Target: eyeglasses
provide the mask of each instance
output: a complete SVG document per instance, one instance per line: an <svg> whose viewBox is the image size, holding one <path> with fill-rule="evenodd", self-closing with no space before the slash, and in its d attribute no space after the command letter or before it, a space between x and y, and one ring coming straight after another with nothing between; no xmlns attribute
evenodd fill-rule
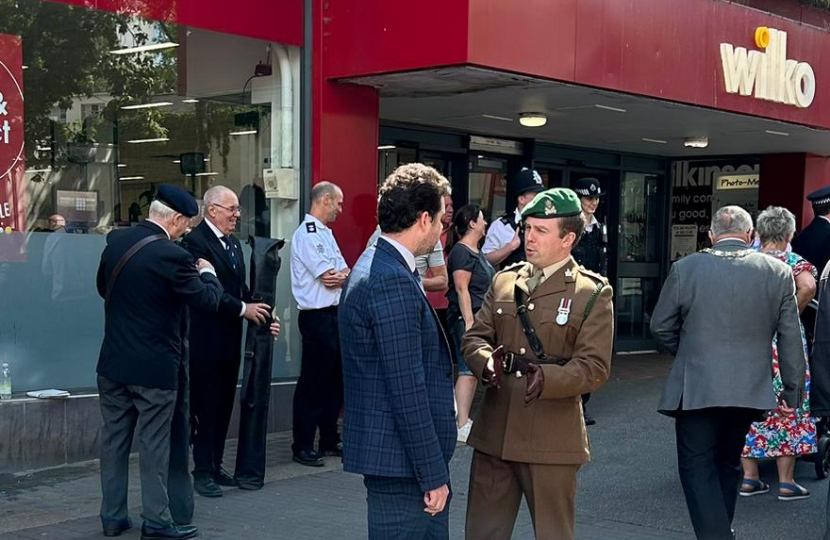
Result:
<svg viewBox="0 0 830 540"><path fill-rule="evenodd" d="M241 215L242 213L241 208L238 206L228 207L217 203L213 203L213 206L217 206L229 211L233 214L236 214Z"/></svg>

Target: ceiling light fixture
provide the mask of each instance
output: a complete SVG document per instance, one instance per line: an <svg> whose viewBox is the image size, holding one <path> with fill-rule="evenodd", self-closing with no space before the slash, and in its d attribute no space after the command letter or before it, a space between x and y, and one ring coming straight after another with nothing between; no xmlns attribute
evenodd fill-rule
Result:
<svg viewBox="0 0 830 540"><path fill-rule="evenodd" d="M181 160L173 160L173 163L176 164L180 164L181 162Z"/></svg>
<svg viewBox="0 0 830 540"><path fill-rule="evenodd" d="M152 143L169 141L169 138L151 138L147 139L137 139L127 140L126 142L130 144Z"/></svg>
<svg viewBox="0 0 830 540"><path fill-rule="evenodd" d="M26 169L25 172L28 173L47 173L52 171L52 167L45 167L47 168L37 169Z"/></svg>
<svg viewBox="0 0 830 540"><path fill-rule="evenodd" d="M708 137L702 136L700 137L691 137L684 140L684 146L692 148L704 148L708 147L709 143Z"/></svg>
<svg viewBox="0 0 830 540"><path fill-rule="evenodd" d="M486 114L482 114L482 117L490 119L504 121L513 122L513 119L511 118L494 115Z"/></svg>
<svg viewBox="0 0 830 540"><path fill-rule="evenodd" d="M198 99L188 98L190 99L186 99L182 100L182 103L186 103L190 104L194 103L198 103L199 101Z"/></svg>
<svg viewBox="0 0 830 540"><path fill-rule="evenodd" d="M392 150L396 149L396 146L394 145L382 145L377 147L378 150Z"/></svg>
<svg viewBox="0 0 830 540"><path fill-rule="evenodd" d="M663 140L656 139L650 138L642 138L642 141L647 142L649 142L659 144L667 144L667 141Z"/></svg>
<svg viewBox="0 0 830 540"><path fill-rule="evenodd" d="M138 180L142 180L146 177L142 176L125 176L120 178L121 181Z"/></svg>
<svg viewBox="0 0 830 540"><path fill-rule="evenodd" d="M120 163L118 164L117 165L118 168L123 168L127 167L127 165L122 163Z"/></svg>
<svg viewBox="0 0 830 540"><path fill-rule="evenodd" d="M597 104L596 103L595 107L601 109L616 112L622 113L626 113L628 111L625 109L619 108L605 105Z"/></svg>
<svg viewBox="0 0 830 540"><path fill-rule="evenodd" d="M141 46L119 49L111 50L110 53L116 55L122 55L162 50L172 48L179 47L179 43L167 42Z"/></svg>
<svg viewBox="0 0 830 540"><path fill-rule="evenodd" d="M532 112L527 113L522 113L519 118L520 124L526 127L540 127L544 126L547 122L547 117L544 113Z"/></svg>
<svg viewBox="0 0 830 540"><path fill-rule="evenodd" d="M217 172L204 172L200 173L196 173L195 176L214 176L220 174Z"/></svg>
<svg viewBox="0 0 830 540"><path fill-rule="evenodd" d="M171 102L153 102L155 103L150 103L131 105L122 106L121 109L124 110L132 110L141 109L154 108L170 106L174 104Z"/></svg>
<svg viewBox="0 0 830 540"><path fill-rule="evenodd" d="M257 130L246 130L244 131L230 132L231 137L232 136L237 136L250 135L257 134Z"/></svg>
<svg viewBox="0 0 830 540"><path fill-rule="evenodd" d="M765 132L772 135L785 136L789 136L789 133L785 132L770 130L765 130Z"/></svg>

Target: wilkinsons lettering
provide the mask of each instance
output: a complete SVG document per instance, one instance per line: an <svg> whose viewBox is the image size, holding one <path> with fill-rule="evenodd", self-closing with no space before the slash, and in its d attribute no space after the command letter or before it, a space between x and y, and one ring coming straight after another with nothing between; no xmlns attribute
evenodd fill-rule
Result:
<svg viewBox="0 0 830 540"><path fill-rule="evenodd" d="M720 49L726 92L746 96L753 96L758 99L806 108L812 104L816 91L816 76L810 64L787 58L787 32L765 27L758 27L755 33L755 42L758 48L765 51L749 50L726 43L720 44Z"/></svg>

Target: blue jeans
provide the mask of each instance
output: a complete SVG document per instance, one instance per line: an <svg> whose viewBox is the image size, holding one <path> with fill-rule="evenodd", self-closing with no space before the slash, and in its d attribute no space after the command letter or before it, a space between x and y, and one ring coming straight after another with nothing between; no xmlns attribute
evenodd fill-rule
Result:
<svg viewBox="0 0 830 540"><path fill-rule="evenodd" d="M464 319L460 316L450 316L448 322L450 333L450 338L453 346L456 352L456 356L458 364L459 375L464 375L473 376L472 372L466 364L464 360L461 345L463 337L466 331Z"/></svg>

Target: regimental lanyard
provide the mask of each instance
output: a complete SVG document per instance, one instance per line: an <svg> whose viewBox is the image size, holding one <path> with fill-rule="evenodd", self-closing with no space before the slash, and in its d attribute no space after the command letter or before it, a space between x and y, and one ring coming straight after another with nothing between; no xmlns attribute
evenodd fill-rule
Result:
<svg viewBox="0 0 830 540"><path fill-rule="evenodd" d="M558 314L556 318L556 323L562 327L568 323L570 311L571 311L572 299L564 299L564 298L560 300L560 304L558 310Z"/></svg>

